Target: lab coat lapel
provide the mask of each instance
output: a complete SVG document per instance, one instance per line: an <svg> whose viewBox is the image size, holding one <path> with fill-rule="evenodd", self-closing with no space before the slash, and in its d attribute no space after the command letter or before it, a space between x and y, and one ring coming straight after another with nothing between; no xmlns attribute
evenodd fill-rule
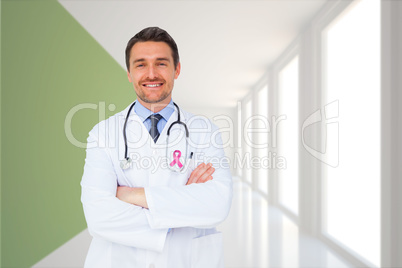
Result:
<svg viewBox="0 0 402 268"><path fill-rule="evenodd" d="M127 123L127 134L133 136L133 141L141 141L141 144L147 143L148 139L150 139L150 135L145 126L142 119L136 114L133 114Z"/></svg>
<svg viewBox="0 0 402 268"><path fill-rule="evenodd" d="M148 152L149 148L150 136L146 128L143 123L142 119L136 114L133 107L130 113L129 117L127 121L126 132L127 143L128 149L128 156L130 156L130 152L140 152L138 151ZM122 116L120 117L119 136L119 158L121 161L124 157L125 148L124 141L124 135L123 137L125 118L126 120L128 110L130 106L122 112Z"/></svg>
<svg viewBox="0 0 402 268"><path fill-rule="evenodd" d="M140 141L141 144L148 143L145 141L148 141L149 137L150 136L148 131L144 125L143 120L143 119L138 116L135 112L134 108L133 108L130 113L127 123L127 141L129 141L128 139L129 135L133 137L132 142L136 141ZM126 116L127 116L128 109L124 111ZM123 126L124 126L124 122L123 121ZM126 117L124 117L124 121Z"/></svg>
<svg viewBox="0 0 402 268"><path fill-rule="evenodd" d="M127 169L119 169L121 175L118 184L133 187L143 187L148 185L148 171L142 168L138 169L138 155L147 156L151 155L151 149L149 145L150 140L153 142L140 117L132 110L127 121L126 134L128 150L127 151L128 155L132 160L132 166ZM127 115L128 109L124 110L120 119L119 134L119 160L123 160L124 158L125 147L123 134L124 128L124 123Z"/></svg>

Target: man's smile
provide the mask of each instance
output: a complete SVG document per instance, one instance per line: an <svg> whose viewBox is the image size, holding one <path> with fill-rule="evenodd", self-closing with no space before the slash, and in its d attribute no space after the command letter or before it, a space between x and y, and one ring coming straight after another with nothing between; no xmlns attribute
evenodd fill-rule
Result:
<svg viewBox="0 0 402 268"><path fill-rule="evenodd" d="M152 88L156 88L161 86L165 83L158 83L152 82L154 83L143 83L142 85L143 87Z"/></svg>

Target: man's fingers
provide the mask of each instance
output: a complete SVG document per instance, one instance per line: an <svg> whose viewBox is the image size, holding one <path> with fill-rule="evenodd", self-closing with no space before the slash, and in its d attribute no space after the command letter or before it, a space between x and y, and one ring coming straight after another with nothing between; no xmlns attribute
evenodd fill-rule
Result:
<svg viewBox="0 0 402 268"><path fill-rule="evenodd" d="M199 183L204 183L208 181L213 179L213 178L211 175L207 177L202 181L197 182Z"/></svg>
<svg viewBox="0 0 402 268"><path fill-rule="evenodd" d="M197 170L196 174L194 175L198 178L197 179L202 176L211 165L210 163L208 164L203 164L201 168Z"/></svg>
<svg viewBox="0 0 402 268"><path fill-rule="evenodd" d="M204 174L208 172L208 171L212 166L212 164L210 163L207 164L203 166L200 170L199 169L195 175L196 179L193 181L196 183L202 182L201 178L203 179Z"/></svg>
<svg viewBox="0 0 402 268"><path fill-rule="evenodd" d="M209 164L201 163L192 173L190 177L192 183L196 182L201 175L209 168Z"/></svg>
<svg viewBox="0 0 402 268"><path fill-rule="evenodd" d="M198 165L196 169L194 169L190 176L190 177L187 182L186 185L188 185L192 183L197 183L204 182L208 176L212 174L215 170L212 166L212 165L210 162L209 164L201 163L202 164Z"/></svg>
<svg viewBox="0 0 402 268"><path fill-rule="evenodd" d="M211 165L199 178L197 181L197 182L201 182L202 183L207 181L207 178L213 174L215 170Z"/></svg>
<svg viewBox="0 0 402 268"><path fill-rule="evenodd" d="M199 171L200 170L204 168L205 167L205 163L202 163L196 167L192 172L189 179L188 180L187 184L189 184L193 183L198 179L197 175Z"/></svg>
<svg viewBox="0 0 402 268"><path fill-rule="evenodd" d="M186 185L190 184L194 182L195 179L196 181L196 173L197 173L199 169L201 169L204 164L205 163L202 163L196 167L192 172L190 175L190 176L186 184Z"/></svg>

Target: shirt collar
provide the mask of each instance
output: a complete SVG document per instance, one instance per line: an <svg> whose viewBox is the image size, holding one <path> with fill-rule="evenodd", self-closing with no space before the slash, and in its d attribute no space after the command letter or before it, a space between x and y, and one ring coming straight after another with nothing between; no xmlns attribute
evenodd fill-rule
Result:
<svg viewBox="0 0 402 268"><path fill-rule="evenodd" d="M153 114L152 111L151 111L145 107L138 101L136 101L136 103L134 107L135 113L140 117L143 122L151 115ZM160 114L167 122L174 111L174 106L172 98L171 100L167 106L157 113Z"/></svg>

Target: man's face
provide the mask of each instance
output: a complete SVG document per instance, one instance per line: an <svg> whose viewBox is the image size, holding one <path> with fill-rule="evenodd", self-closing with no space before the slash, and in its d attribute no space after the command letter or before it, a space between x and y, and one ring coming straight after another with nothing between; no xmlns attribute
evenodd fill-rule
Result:
<svg viewBox="0 0 402 268"><path fill-rule="evenodd" d="M127 72L129 81L132 83L136 92L137 96L142 102L151 104L156 103L169 103L174 84L174 80L180 75L180 63L178 63L177 68L175 68L171 49L165 42L158 42L148 41L146 42L138 42L132 47L130 57L130 70Z"/></svg>

